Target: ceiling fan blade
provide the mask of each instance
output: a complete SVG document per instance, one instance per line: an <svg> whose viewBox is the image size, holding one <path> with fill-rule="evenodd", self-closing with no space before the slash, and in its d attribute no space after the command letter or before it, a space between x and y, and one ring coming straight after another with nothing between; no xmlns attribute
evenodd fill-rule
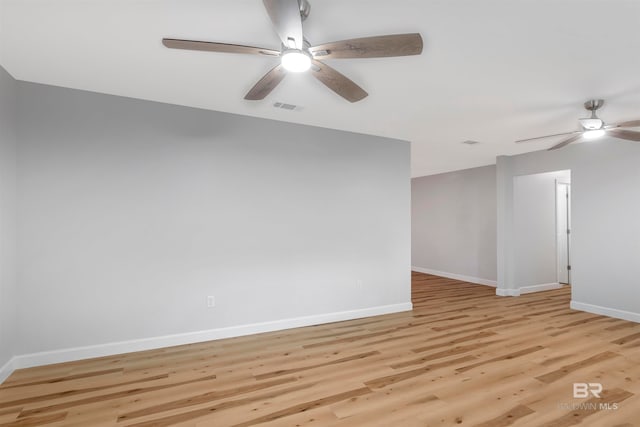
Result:
<svg viewBox="0 0 640 427"><path fill-rule="evenodd" d="M616 138L628 140L638 142L640 142L640 132L621 129L607 129L607 134Z"/></svg>
<svg viewBox="0 0 640 427"><path fill-rule="evenodd" d="M300 10L300 5L298 0L263 0L263 3L272 22L276 32L284 45L290 48L303 49L303 44L302 21Z"/></svg>
<svg viewBox="0 0 640 427"><path fill-rule="evenodd" d="M418 55L422 52L423 46L423 41L421 35L417 33L405 34L378 36L345 40L327 43L315 46L310 48L310 52L316 57L322 59L347 58L368 58L389 57Z"/></svg>
<svg viewBox="0 0 640 427"><path fill-rule="evenodd" d="M271 49L267 49L258 47L241 45L189 40L173 39L164 38L162 41L167 48L202 51L230 53L253 54L275 56L279 56L281 52Z"/></svg>
<svg viewBox="0 0 640 427"><path fill-rule="evenodd" d="M262 77L247 94L244 99L249 100L262 100L281 82L286 75L286 72L283 66L279 64Z"/></svg>
<svg viewBox="0 0 640 427"><path fill-rule="evenodd" d="M627 127L640 127L640 120L631 120L633 121L629 121L618 123L611 125L612 128Z"/></svg>
<svg viewBox="0 0 640 427"><path fill-rule="evenodd" d="M317 79L330 89L350 102L357 102L368 96L368 93L355 83L334 69L323 63L316 60L312 60L311 72Z"/></svg>
<svg viewBox="0 0 640 427"><path fill-rule="evenodd" d="M554 134L537 137L518 140L514 142L517 143L521 143L528 142L536 140L544 139L548 138L553 137L568 135L582 134L582 131L572 131L574 132L569 132Z"/></svg>
<svg viewBox="0 0 640 427"><path fill-rule="evenodd" d="M555 150L563 147L582 138L582 132L580 132L580 135L576 135L566 139L550 148L547 151Z"/></svg>

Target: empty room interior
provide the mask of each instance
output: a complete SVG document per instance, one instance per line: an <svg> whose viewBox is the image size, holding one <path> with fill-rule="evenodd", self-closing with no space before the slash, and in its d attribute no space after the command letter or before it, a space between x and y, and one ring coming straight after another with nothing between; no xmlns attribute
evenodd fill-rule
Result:
<svg viewBox="0 0 640 427"><path fill-rule="evenodd" d="M480 0L154 0L0 0L0 426L216 426L422 427L427 426L640 427L640 25L639 0Z"/></svg>

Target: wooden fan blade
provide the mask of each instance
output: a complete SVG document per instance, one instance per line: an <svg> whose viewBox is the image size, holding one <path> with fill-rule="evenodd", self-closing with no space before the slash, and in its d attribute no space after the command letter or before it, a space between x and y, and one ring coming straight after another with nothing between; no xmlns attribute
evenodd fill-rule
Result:
<svg viewBox="0 0 640 427"><path fill-rule="evenodd" d="M572 131L574 132L569 132L554 134L537 137L518 140L515 141L515 143L522 143L537 140L560 136L569 135L582 134L582 131Z"/></svg>
<svg viewBox="0 0 640 427"><path fill-rule="evenodd" d="M611 127L615 128L624 127L640 127L640 120L631 120L633 121L628 121L615 124L614 123Z"/></svg>
<svg viewBox="0 0 640 427"><path fill-rule="evenodd" d="M286 75L286 71L282 65L278 65L271 70L257 82L251 90L247 94L244 99L249 100L262 100L281 82Z"/></svg>
<svg viewBox="0 0 640 427"><path fill-rule="evenodd" d="M616 138L628 140L638 142L640 142L640 132L621 129L607 129L607 134Z"/></svg>
<svg viewBox="0 0 640 427"><path fill-rule="evenodd" d="M326 86L350 102L357 102L368 96L368 93L355 83L334 69L323 63L316 60L312 60L312 64L311 71L316 78Z"/></svg>
<svg viewBox="0 0 640 427"><path fill-rule="evenodd" d="M581 131L580 135L576 135L569 138L555 145L547 150L548 151L555 150L563 147L582 138L582 133Z"/></svg>
<svg viewBox="0 0 640 427"><path fill-rule="evenodd" d="M345 40L322 44L310 48L310 52L316 57L320 59L349 58L367 58L390 57L417 55L421 53L423 48L423 41L421 35L417 33L405 34L378 36Z"/></svg>
<svg viewBox="0 0 640 427"><path fill-rule="evenodd" d="M255 54L273 56L279 56L280 52L275 50L257 47L240 45L211 42L163 38L162 42L167 48L178 49L202 51L246 54Z"/></svg>
<svg viewBox="0 0 640 427"><path fill-rule="evenodd" d="M298 0L263 0L263 3L272 22L275 30L284 45L290 48L303 49L303 44L302 19L301 20L300 6Z"/></svg>

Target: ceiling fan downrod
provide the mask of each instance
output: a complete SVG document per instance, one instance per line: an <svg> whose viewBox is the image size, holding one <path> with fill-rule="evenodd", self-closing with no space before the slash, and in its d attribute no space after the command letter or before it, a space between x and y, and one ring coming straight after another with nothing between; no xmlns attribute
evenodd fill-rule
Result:
<svg viewBox="0 0 640 427"><path fill-rule="evenodd" d="M604 105L604 100L600 99L591 99L593 100L586 101L584 104L584 108L587 110L592 112L592 117L596 116L595 115L595 112L599 109Z"/></svg>
<svg viewBox="0 0 640 427"><path fill-rule="evenodd" d="M301 20L304 21L308 18L309 15L311 10L311 6L309 2L306 0L298 0L300 11Z"/></svg>

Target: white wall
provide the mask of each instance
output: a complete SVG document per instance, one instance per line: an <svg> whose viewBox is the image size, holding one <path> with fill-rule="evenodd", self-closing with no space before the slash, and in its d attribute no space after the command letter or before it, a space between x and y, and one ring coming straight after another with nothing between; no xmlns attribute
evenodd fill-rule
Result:
<svg viewBox="0 0 640 427"><path fill-rule="evenodd" d="M417 178L412 179L412 266L417 270L491 284L495 284L496 276L496 169L494 165Z"/></svg>
<svg viewBox="0 0 640 427"><path fill-rule="evenodd" d="M557 247L556 212L556 179L560 182L570 182L570 171L560 171L519 176L514 177L514 240L515 284L516 288L554 284L557 284Z"/></svg>
<svg viewBox="0 0 640 427"><path fill-rule="evenodd" d="M4 374L2 368L16 353L17 304L16 249L16 102L16 81L0 66L0 383Z"/></svg>
<svg viewBox="0 0 640 427"><path fill-rule="evenodd" d="M640 283L640 263L637 258L640 251L640 200L637 193L640 186L640 143L605 138L601 140L572 145L557 151L542 151L509 157L498 157L498 267L499 291L508 292L516 287L510 257L513 250L513 241L509 238L513 225L513 176L571 169L572 195L572 305L577 308L640 321L640 300L637 295Z"/></svg>
<svg viewBox="0 0 640 427"><path fill-rule="evenodd" d="M20 314L20 352L29 353L198 331L347 311L357 318L371 308L410 309L410 193L409 146L407 142L31 84L21 82L19 118L21 136L19 158L20 240L19 244L20 296L24 309ZM216 297L216 308L205 307L208 294Z"/></svg>

